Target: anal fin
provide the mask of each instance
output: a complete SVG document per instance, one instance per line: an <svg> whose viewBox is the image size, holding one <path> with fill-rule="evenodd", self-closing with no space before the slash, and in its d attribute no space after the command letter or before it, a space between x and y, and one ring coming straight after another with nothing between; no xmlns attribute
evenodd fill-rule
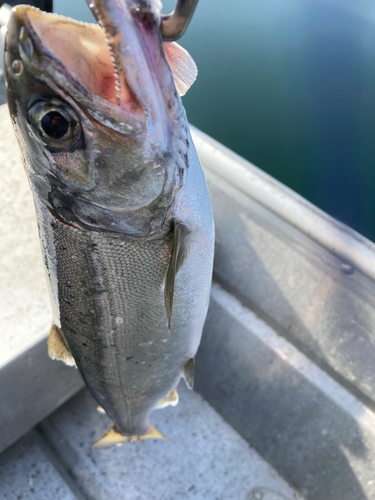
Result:
<svg viewBox="0 0 375 500"><path fill-rule="evenodd" d="M177 387L171 394L159 402L157 406L154 408L159 409L161 409L170 406L175 406L178 404L179 400L178 392L177 391Z"/></svg>
<svg viewBox="0 0 375 500"><path fill-rule="evenodd" d="M190 358L185 364L183 368L183 372L182 375L185 381L188 388L192 390L194 383L194 370L195 358Z"/></svg>
<svg viewBox="0 0 375 500"><path fill-rule="evenodd" d="M152 439L157 439L170 440L161 433L151 424L148 430L144 435L138 436L134 436L124 435L119 429L116 423L114 423L109 431L101 438L92 445L92 449L104 449L109 448L113 446L120 446L125 443L130 443Z"/></svg>
<svg viewBox="0 0 375 500"><path fill-rule="evenodd" d="M50 333L48 339L48 353L50 358L54 360L58 360L62 361L67 365L76 367L76 363L70 351L62 330L60 328L53 324L51 328Z"/></svg>

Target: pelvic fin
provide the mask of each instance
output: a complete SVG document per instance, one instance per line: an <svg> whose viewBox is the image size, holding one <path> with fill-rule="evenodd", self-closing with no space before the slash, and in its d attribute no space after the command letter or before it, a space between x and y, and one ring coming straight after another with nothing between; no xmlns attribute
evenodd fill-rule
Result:
<svg viewBox="0 0 375 500"><path fill-rule="evenodd" d="M76 367L76 363L69 349L67 342L61 329L53 324L51 328L50 333L48 339L48 353L50 358L54 360L59 360L63 362L67 365Z"/></svg>
<svg viewBox="0 0 375 500"><path fill-rule="evenodd" d="M194 383L194 370L195 358L192 358L186 362L184 366L182 375L185 381L188 388L192 390Z"/></svg>
<svg viewBox="0 0 375 500"><path fill-rule="evenodd" d="M155 409L161 409L170 406L175 406L178 404L179 400L178 392L177 391L177 387L172 393L165 398L161 400L158 404Z"/></svg>

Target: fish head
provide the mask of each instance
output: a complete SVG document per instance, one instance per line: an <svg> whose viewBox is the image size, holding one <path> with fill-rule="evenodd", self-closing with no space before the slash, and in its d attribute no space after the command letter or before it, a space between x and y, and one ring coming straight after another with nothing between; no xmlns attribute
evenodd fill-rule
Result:
<svg viewBox="0 0 375 500"><path fill-rule="evenodd" d="M138 237L152 236L168 230L168 210L177 191L181 188L188 163L189 133L186 117L176 87L181 84L181 78L174 79L170 67L179 66L177 73L191 74L182 80L195 80L194 63L178 44L163 44L160 32L160 2L156 0L93 0L92 7L100 24L82 23L56 14L46 13L27 5L18 6L9 19L5 47L5 75L9 108L32 189L53 214L64 222L80 227L116 232Z"/></svg>

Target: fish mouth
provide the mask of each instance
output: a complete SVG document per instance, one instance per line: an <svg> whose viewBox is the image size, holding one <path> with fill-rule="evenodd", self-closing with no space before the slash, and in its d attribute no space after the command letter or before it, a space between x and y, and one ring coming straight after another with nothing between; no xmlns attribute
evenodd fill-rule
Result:
<svg viewBox="0 0 375 500"><path fill-rule="evenodd" d="M98 119L105 122L107 118L129 132L137 133L146 125L148 129L157 127L157 118L164 114L165 105L162 94L160 77L162 64L165 60L160 33L160 11L155 7L159 4L149 0L140 0L128 3L127 0L93 0L90 6L100 24L83 23L57 14L46 13L28 5L20 5L15 10L7 30L17 30L19 49L22 59L32 67L34 75L49 83L56 84L86 107Z"/></svg>

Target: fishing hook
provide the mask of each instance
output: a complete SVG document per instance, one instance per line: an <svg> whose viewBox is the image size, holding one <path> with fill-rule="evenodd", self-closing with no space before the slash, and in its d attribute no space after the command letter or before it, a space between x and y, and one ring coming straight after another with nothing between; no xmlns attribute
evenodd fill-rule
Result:
<svg viewBox="0 0 375 500"><path fill-rule="evenodd" d="M198 0L177 0L175 10L171 14L162 16L161 27L161 32L163 41L171 42L175 41L182 37L186 30L194 13Z"/></svg>
<svg viewBox="0 0 375 500"><path fill-rule="evenodd" d="M186 30L194 13L198 0L177 0L175 8L173 12L167 15L162 15L161 24L160 28L163 41L171 42L177 40L182 37ZM98 18L93 0L86 0L86 2L89 6L97 22Z"/></svg>

